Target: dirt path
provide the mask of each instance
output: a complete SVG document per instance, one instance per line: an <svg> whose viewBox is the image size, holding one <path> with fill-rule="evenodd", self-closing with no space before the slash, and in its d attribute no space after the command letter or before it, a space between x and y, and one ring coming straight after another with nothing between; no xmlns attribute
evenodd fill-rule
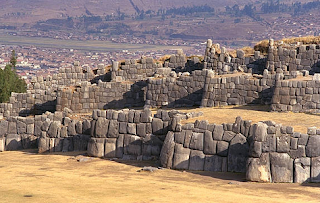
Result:
<svg viewBox="0 0 320 203"><path fill-rule="evenodd" d="M244 182L243 174L218 173L204 172L187 172L168 170L159 170L155 172L136 172L143 166L151 163L132 162L120 163L113 161L97 159L97 158L87 162L78 162L72 158L74 154L68 154L42 155L26 152L4 152L0 154L0 202L42 202L136 202L224 202L291 202L319 202L320 198L320 184L308 184L304 186L296 184L265 184Z"/></svg>

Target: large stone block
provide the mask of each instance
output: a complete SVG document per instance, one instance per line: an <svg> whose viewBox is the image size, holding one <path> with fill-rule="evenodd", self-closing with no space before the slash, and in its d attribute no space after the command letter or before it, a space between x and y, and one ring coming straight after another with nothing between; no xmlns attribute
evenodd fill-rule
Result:
<svg viewBox="0 0 320 203"><path fill-rule="evenodd" d="M161 135L163 132L163 121L161 119L157 118L153 118L152 123L152 133L156 135Z"/></svg>
<svg viewBox="0 0 320 203"><path fill-rule="evenodd" d="M263 153L268 152L275 152L277 148L275 147L277 146L276 143L276 138L275 134L269 134L266 136L266 140L263 142L262 143L262 151Z"/></svg>
<svg viewBox="0 0 320 203"><path fill-rule="evenodd" d="M77 134L76 129L76 125L77 121L76 120L72 120L68 125L67 129L69 137L70 136L75 136Z"/></svg>
<svg viewBox="0 0 320 203"><path fill-rule="evenodd" d="M90 139L90 136L88 135L78 134L80 135L73 136L73 145L74 151L86 151L87 149L88 143Z"/></svg>
<svg viewBox="0 0 320 203"><path fill-rule="evenodd" d="M311 182L315 182L319 183L320 181L320 156L318 157L312 157L311 160Z"/></svg>
<svg viewBox="0 0 320 203"><path fill-rule="evenodd" d="M124 153L124 134L120 134L117 140L116 145L116 158L122 158Z"/></svg>
<svg viewBox="0 0 320 203"><path fill-rule="evenodd" d="M174 141L174 133L170 131L167 134L162 147L160 155L160 162L162 166L162 167L171 168L172 166L172 162L174 151L175 144Z"/></svg>
<svg viewBox="0 0 320 203"><path fill-rule="evenodd" d="M0 137L3 137L8 131L8 126L9 122L5 120L1 120L0 123Z"/></svg>
<svg viewBox="0 0 320 203"><path fill-rule="evenodd" d="M294 182L297 183L301 183L310 182L310 174L311 158L307 157L303 157L305 158L299 158L294 160Z"/></svg>
<svg viewBox="0 0 320 203"><path fill-rule="evenodd" d="M9 121L8 128L8 134L17 134L17 126L16 122L11 121L10 123Z"/></svg>
<svg viewBox="0 0 320 203"><path fill-rule="evenodd" d="M22 149L22 147L21 136L17 134L8 134L6 137L6 145L5 147L6 151L13 151Z"/></svg>
<svg viewBox="0 0 320 203"><path fill-rule="evenodd" d="M83 134L83 128L82 121L78 121L76 124L76 133L79 134Z"/></svg>
<svg viewBox="0 0 320 203"><path fill-rule="evenodd" d="M229 143L224 141L218 141L217 144L217 154L220 156L227 157L228 155L228 151Z"/></svg>
<svg viewBox="0 0 320 203"><path fill-rule="evenodd" d="M42 121L35 121L34 128L34 135L39 136L40 136L42 131L41 127L43 123Z"/></svg>
<svg viewBox="0 0 320 203"><path fill-rule="evenodd" d="M289 152L290 148L290 135L281 135L283 136L277 137L277 152L283 153L288 152Z"/></svg>
<svg viewBox="0 0 320 203"><path fill-rule="evenodd" d="M116 156L116 146L117 138L107 138L105 144L105 152L104 156L107 158L115 158Z"/></svg>
<svg viewBox="0 0 320 203"><path fill-rule="evenodd" d="M73 137L67 137L63 139L62 153L63 152L74 151L73 141Z"/></svg>
<svg viewBox="0 0 320 203"><path fill-rule="evenodd" d="M190 149L186 148L184 148L182 144L175 144L174 154L173 159L173 169L186 170L189 168L189 163Z"/></svg>
<svg viewBox="0 0 320 203"><path fill-rule="evenodd" d="M22 134L21 137L22 148L25 149L32 149L37 148L38 145L37 144L38 140L36 136L28 134Z"/></svg>
<svg viewBox="0 0 320 203"><path fill-rule="evenodd" d="M91 138L89 141L88 145L88 149L87 152L89 156L98 157L104 157L104 150L105 138Z"/></svg>
<svg viewBox="0 0 320 203"><path fill-rule="evenodd" d="M283 182L289 183L293 182L293 159L286 153L279 153L274 152L270 153L271 173L272 177L272 181L276 183Z"/></svg>
<svg viewBox="0 0 320 203"><path fill-rule="evenodd" d="M61 123L58 121L53 121L55 122L51 122L51 123L48 130L48 136L51 138L56 138L60 137L60 135Z"/></svg>
<svg viewBox="0 0 320 203"><path fill-rule="evenodd" d="M190 157L189 170L193 170L202 171L204 170L205 156L205 154L201 151L195 150L191 150Z"/></svg>
<svg viewBox="0 0 320 203"><path fill-rule="evenodd" d="M6 151L5 150L5 137L0 137L0 152Z"/></svg>
<svg viewBox="0 0 320 203"><path fill-rule="evenodd" d="M246 137L241 134L237 134L231 141L229 146L228 157L228 171L231 172L243 172L243 174L246 170L246 163L248 158L249 146L248 141L247 143Z"/></svg>
<svg viewBox="0 0 320 203"><path fill-rule="evenodd" d="M198 150L202 151L203 149L203 140L204 134L202 133L192 133L192 136L190 142L190 146L189 144L190 149Z"/></svg>
<svg viewBox="0 0 320 203"><path fill-rule="evenodd" d="M320 135L313 135L309 137L306 148L306 156L309 157L316 157L320 156Z"/></svg>
<svg viewBox="0 0 320 203"><path fill-rule="evenodd" d="M231 131L225 131L223 135L223 136L222 140L225 141L230 142L236 134L237 133L235 133Z"/></svg>
<svg viewBox="0 0 320 203"><path fill-rule="evenodd" d="M271 174L269 157L269 153L264 153L259 157L261 158L249 158L247 162L247 165L246 178L248 181L261 182L271 182Z"/></svg>
<svg viewBox="0 0 320 203"><path fill-rule="evenodd" d="M38 141L38 153L41 153L48 152L50 148L49 144L50 140L49 138L45 137L44 138L43 136L39 138Z"/></svg>
<svg viewBox="0 0 320 203"><path fill-rule="evenodd" d="M127 128L127 130L128 134L135 135L136 135L136 124L134 123L128 123Z"/></svg>
<svg viewBox="0 0 320 203"><path fill-rule="evenodd" d="M89 120L83 120L82 125L82 133L88 135L90 135L91 128L91 124Z"/></svg>
<svg viewBox="0 0 320 203"><path fill-rule="evenodd" d="M124 145L125 149L124 150L124 154L132 155L136 156L140 156L142 153L142 141L140 137L131 135L125 135L124 140Z"/></svg>
<svg viewBox="0 0 320 203"><path fill-rule="evenodd" d="M258 123L253 125L252 128L252 133L253 141L255 141L262 142L266 140L268 126L265 123L259 122Z"/></svg>
<svg viewBox="0 0 320 203"><path fill-rule="evenodd" d="M221 141L224 133L224 130L223 125L216 125L213 132L213 139L219 141Z"/></svg>
<svg viewBox="0 0 320 203"><path fill-rule="evenodd" d="M17 133L20 134L26 134L27 130L27 128L26 124L22 121L18 120L17 123Z"/></svg>
<svg viewBox="0 0 320 203"><path fill-rule="evenodd" d="M146 123L141 123L137 124L137 135L141 137L145 137L147 135L146 130Z"/></svg>
<svg viewBox="0 0 320 203"><path fill-rule="evenodd" d="M223 157L216 155L206 155L205 159L204 168L205 171L222 172L226 172L227 170L227 157Z"/></svg>
<svg viewBox="0 0 320 203"><path fill-rule="evenodd" d="M115 120L110 120L109 125L109 127L107 137L110 138L117 138L119 135L119 123Z"/></svg>
<svg viewBox="0 0 320 203"><path fill-rule="evenodd" d="M180 131L182 132L175 132L174 135L174 139L175 143L182 144L184 144L185 136L185 131Z"/></svg>
<svg viewBox="0 0 320 203"><path fill-rule="evenodd" d="M212 132L211 132L207 130L206 132L205 130L204 137L204 150L203 150L205 154L210 155L215 155L216 153L216 149L217 141L212 139L214 138L213 137Z"/></svg>

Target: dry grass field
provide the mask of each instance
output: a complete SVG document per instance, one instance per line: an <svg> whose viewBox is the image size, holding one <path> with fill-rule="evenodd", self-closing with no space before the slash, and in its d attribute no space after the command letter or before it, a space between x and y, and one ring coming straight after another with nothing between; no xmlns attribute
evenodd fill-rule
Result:
<svg viewBox="0 0 320 203"><path fill-rule="evenodd" d="M190 119L182 121L184 123L193 122L196 120L207 120L211 123L219 124L226 123L234 123L236 117L241 116L245 120L250 120L254 123L261 121L267 121L271 120L276 122L277 124L281 124L287 126L293 126L296 132L306 133L308 127L316 126L316 127L320 128L320 114L295 113L289 112L269 112L269 106L225 106L227 107L211 108L205 108L183 109L179 109L180 111L187 112L203 112L203 116Z"/></svg>
<svg viewBox="0 0 320 203"><path fill-rule="evenodd" d="M304 185L294 184L267 184L244 182L244 174L201 172L183 171L175 171L167 169L150 172L136 172L143 166L147 166L153 163L148 162L127 162L123 163L95 158L87 162L77 162L74 156L77 154L37 154L30 151L20 151L18 152L6 152L0 153L0 175L1 179L0 188L0 202L5 203L10 203L21 202L25 203L32 202L39 202L43 203L50 202L75 202L79 203L96 202L135 202L139 203L156 202L217 202L221 203L226 202L266 202L270 203L277 202L319 202L320 195L319 184L308 184Z"/></svg>

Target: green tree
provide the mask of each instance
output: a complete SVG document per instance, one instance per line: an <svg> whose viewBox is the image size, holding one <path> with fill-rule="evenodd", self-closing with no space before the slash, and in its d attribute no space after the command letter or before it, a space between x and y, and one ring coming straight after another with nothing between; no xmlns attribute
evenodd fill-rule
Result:
<svg viewBox="0 0 320 203"><path fill-rule="evenodd" d="M8 102L11 95L11 92L21 93L26 92L26 85L25 81L18 76L15 71L15 69L13 69L11 64L7 64L3 71L1 68L0 71L0 102Z"/></svg>
<svg viewBox="0 0 320 203"><path fill-rule="evenodd" d="M12 50L11 56L10 59L10 64L13 66L11 67L16 67L17 60L15 50Z"/></svg>

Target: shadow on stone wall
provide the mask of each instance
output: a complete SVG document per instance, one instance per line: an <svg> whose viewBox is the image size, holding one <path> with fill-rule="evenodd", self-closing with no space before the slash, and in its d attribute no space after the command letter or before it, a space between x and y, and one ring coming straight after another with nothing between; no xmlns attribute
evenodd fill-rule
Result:
<svg viewBox="0 0 320 203"><path fill-rule="evenodd" d="M193 106L199 107L201 104L202 97L203 91L203 89L196 91L191 93L186 96L176 100L168 103L167 107L171 108L188 107L195 107ZM170 102L170 97L169 100Z"/></svg>
<svg viewBox="0 0 320 203"><path fill-rule="evenodd" d="M57 101L55 98L55 100L44 102L46 103L38 104L34 104L32 108L30 109L26 109L19 112L19 116L26 117L32 115L41 115L46 112L48 111L52 113L54 113L56 110Z"/></svg>

